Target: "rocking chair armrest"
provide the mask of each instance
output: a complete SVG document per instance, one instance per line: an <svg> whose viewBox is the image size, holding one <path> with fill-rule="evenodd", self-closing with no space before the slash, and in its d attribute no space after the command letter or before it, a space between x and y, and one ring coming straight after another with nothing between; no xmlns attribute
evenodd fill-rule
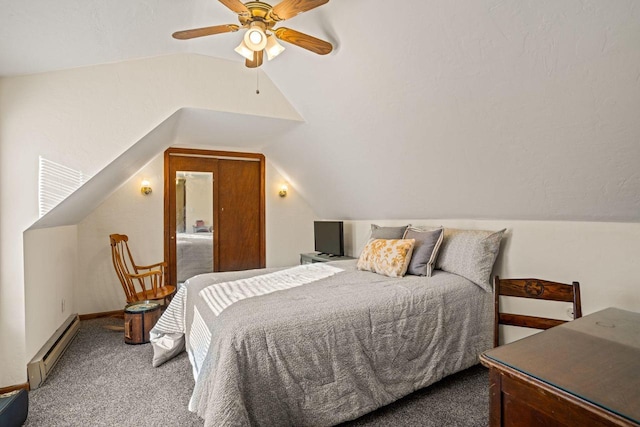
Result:
<svg viewBox="0 0 640 427"><path fill-rule="evenodd" d="M126 274L131 278L135 278L139 279L155 275L163 276L163 272L159 270L153 270L143 273L137 274L131 273L133 274Z"/></svg>
<svg viewBox="0 0 640 427"><path fill-rule="evenodd" d="M163 261L163 262L158 263L149 265L147 266L136 265L135 268L140 269L149 269L160 266L165 268L167 267L167 263Z"/></svg>

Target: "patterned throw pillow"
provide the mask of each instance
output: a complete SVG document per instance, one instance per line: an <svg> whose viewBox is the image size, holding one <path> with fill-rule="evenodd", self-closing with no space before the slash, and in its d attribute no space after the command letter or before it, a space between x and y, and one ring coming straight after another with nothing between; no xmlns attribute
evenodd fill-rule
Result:
<svg viewBox="0 0 640 427"><path fill-rule="evenodd" d="M408 227L404 235L403 239L415 239L414 250L407 270L407 274L431 277L434 268L439 249L443 239L444 231L442 227L432 230L425 230L412 227Z"/></svg>
<svg viewBox="0 0 640 427"><path fill-rule="evenodd" d="M488 292L492 292L491 274L500 246L501 239L506 229L495 232L480 230L470 230L452 229L446 228L444 234L444 239L438 255L436 268L465 277Z"/></svg>
<svg viewBox="0 0 640 427"><path fill-rule="evenodd" d="M360 270L365 270L391 277L401 277L405 275L414 247L415 239L372 239L367 244L361 254L356 267Z"/></svg>

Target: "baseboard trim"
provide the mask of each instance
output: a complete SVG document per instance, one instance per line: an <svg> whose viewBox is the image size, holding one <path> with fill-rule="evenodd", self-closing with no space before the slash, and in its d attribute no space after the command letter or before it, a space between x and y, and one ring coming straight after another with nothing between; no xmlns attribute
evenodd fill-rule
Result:
<svg viewBox="0 0 640 427"><path fill-rule="evenodd" d="M29 384L28 382L26 383L4 387L0 387L0 395L3 394L22 389L29 391Z"/></svg>
<svg viewBox="0 0 640 427"><path fill-rule="evenodd" d="M80 313L79 318L82 322L82 320L89 320L93 319L100 318L119 316L124 316L124 310L114 310L116 311L102 312L97 313L81 314Z"/></svg>

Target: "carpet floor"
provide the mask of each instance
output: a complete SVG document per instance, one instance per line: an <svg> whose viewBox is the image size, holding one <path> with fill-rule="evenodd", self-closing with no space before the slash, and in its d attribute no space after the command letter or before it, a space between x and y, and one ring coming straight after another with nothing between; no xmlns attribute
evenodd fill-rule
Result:
<svg viewBox="0 0 640 427"><path fill-rule="evenodd" d="M188 411L187 407L194 383L190 365L185 352L158 368L151 367L152 351L151 345L126 345L121 332L110 331L102 326L117 324L117 319L82 320L78 335L43 385L29 393L29 415L24 426L203 426L203 419ZM341 427L382 426L488 426L488 370L478 365L450 377L353 421L341 424Z"/></svg>

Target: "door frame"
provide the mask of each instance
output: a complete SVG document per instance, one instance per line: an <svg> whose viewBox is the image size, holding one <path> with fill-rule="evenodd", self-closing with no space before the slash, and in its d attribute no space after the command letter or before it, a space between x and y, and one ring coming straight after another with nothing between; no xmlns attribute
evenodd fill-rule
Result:
<svg viewBox="0 0 640 427"><path fill-rule="evenodd" d="M266 233L265 226L266 222L265 193L265 156L260 153L236 152L198 149L180 148L171 147L164 152L164 258L169 271L167 277L170 282L177 281L173 266L176 266L175 252L170 250L172 244L175 245L175 237L171 235L170 212L175 212L175 200L171 200L171 185L175 185L175 177L170 177L170 156L176 156L198 158L225 159L230 160L260 161L260 186L259 217L260 230L259 234L260 268L266 267ZM214 228L214 271L218 271L216 236L218 232ZM214 190L214 206L217 206L217 178L214 174L213 186ZM214 211L214 224L217 228L217 216ZM176 286L176 283L169 283Z"/></svg>

